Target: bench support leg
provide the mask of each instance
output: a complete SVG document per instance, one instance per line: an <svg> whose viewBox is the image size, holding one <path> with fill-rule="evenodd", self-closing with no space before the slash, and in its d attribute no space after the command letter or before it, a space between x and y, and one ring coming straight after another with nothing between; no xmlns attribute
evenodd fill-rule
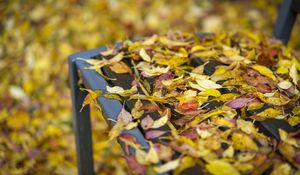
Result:
<svg viewBox="0 0 300 175"><path fill-rule="evenodd" d="M84 99L87 94L85 91L81 91L77 83L79 79L76 65L74 59L69 58L69 72L71 91L72 99L72 103L74 119L74 126L76 145L77 157L78 175L94 175L93 169L94 165L93 164L92 137L91 126L90 115L90 111L89 107L85 107L80 113L81 106Z"/></svg>
<svg viewBox="0 0 300 175"><path fill-rule="evenodd" d="M296 4L295 1L297 0L284 0L280 8L276 23L273 30L273 36L278 39L282 41L286 45L289 40L291 33L293 27L297 16L297 12L293 10L294 7L292 6Z"/></svg>

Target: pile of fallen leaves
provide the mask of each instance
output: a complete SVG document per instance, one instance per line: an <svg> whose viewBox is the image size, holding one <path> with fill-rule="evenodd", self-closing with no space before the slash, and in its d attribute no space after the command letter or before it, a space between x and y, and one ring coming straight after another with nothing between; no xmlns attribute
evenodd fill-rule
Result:
<svg viewBox="0 0 300 175"><path fill-rule="evenodd" d="M166 35L160 36L154 35L141 41L125 41L120 48L112 48L100 53L100 59L79 59L92 65L86 69L97 70L110 84L102 95L107 98L119 100L124 106L109 134L109 141L118 138L123 143L127 161L130 168L138 174L156 174L172 171L176 174L184 174L190 168L203 173L216 175L259 174L268 173L286 175L299 173L300 163L300 105L299 58L296 53L288 49L277 40L269 38L261 34L245 33L224 33L195 35L186 33L171 32ZM287 123L295 131L289 133L284 128L275 128L279 134L279 139L269 136L267 132L263 132L258 123L270 119ZM144 148L138 141L135 135L123 134L122 130L140 129L149 144L149 149ZM128 149L133 149L136 154L130 154ZM122 79L125 84L117 83ZM84 105L88 104L87 100Z"/></svg>
<svg viewBox="0 0 300 175"><path fill-rule="evenodd" d="M253 30L265 32L270 34L277 14L277 10L281 1L277 0L230 1L204 0L200 1L194 0L159 0L155 1L151 0L88 0L84 1L70 0L25 1L26 3L16 0L0 1L0 126L0 174L75 174L77 166L72 121L70 91L68 85L68 76L67 57L72 53L101 46L130 38L137 38L141 36L149 36L155 33L165 33L169 30L177 30L190 32L199 31L211 32L212 31ZM98 112L93 111L92 116L95 169L95 173L108 174L127 174L127 166L117 144L107 144L107 125L103 121ZM290 46L299 50L299 40L297 36L299 29L299 20L296 24Z"/></svg>

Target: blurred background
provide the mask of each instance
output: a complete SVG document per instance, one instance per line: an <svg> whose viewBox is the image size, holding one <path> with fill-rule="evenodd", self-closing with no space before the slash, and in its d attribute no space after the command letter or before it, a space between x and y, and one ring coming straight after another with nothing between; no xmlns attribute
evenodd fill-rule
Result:
<svg viewBox="0 0 300 175"><path fill-rule="evenodd" d="M163 0L49 0L39 1L1 0L0 5L0 174L7 175L30 174L49 174L54 175L77 174L75 147L72 123L70 92L68 82L68 74L67 57L72 53L105 45L110 45L117 41L143 36L149 36L155 33L161 34L172 31L196 32L200 31L213 32L243 31L262 32L271 35L281 0ZM130 174L127 168L118 144L114 143L110 145L106 143L108 128L97 111L92 111L92 116L95 168L98 174ZM300 38L297 32L300 28L299 20L297 20L289 47L300 53Z"/></svg>

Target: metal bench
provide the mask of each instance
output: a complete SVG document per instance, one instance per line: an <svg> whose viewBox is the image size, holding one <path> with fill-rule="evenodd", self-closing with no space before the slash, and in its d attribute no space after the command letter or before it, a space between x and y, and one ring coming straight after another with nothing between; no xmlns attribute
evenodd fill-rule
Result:
<svg viewBox="0 0 300 175"><path fill-rule="evenodd" d="M69 58L69 70L70 82L72 97L72 102L74 118L74 128L76 141L78 168L78 174L83 175L90 175L94 174L93 151L92 137L90 115L90 111L89 107L86 107L80 112L81 107L84 99L87 94L87 92L80 90L78 85L79 75L80 74L84 82L84 86L89 89L95 90L98 89L105 91L106 87L109 83L96 72L92 70L83 69L89 65L85 62L76 60L78 57L86 59L96 58L100 52L107 49L104 47L100 47L95 49L84 51L70 55ZM273 32L274 37L280 39L285 45L288 41L298 13L300 13L300 0L284 0L279 12ZM283 120L272 119L261 122L257 122L256 125L266 134L278 140L278 128L282 128L289 132L294 131L300 127L296 126L296 128L292 127L286 122ZM122 108L122 104L118 101L102 97L98 97L98 101L102 109L104 117L109 125L112 125L111 120L116 120L118 115ZM147 149L148 145L141 130L136 128L131 130L124 130L123 133L134 135L139 143ZM116 82L112 85L117 85L121 86L125 84L129 77L122 77L119 82ZM134 154L132 149L129 154ZM120 47L120 44L116 45Z"/></svg>

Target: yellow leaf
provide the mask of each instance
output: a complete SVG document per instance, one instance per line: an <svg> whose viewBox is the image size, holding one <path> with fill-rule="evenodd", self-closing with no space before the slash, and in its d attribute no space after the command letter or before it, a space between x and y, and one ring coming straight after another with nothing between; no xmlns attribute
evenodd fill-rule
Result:
<svg viewBox="0 0 300 175"><path fill-rule="evenodd" d="M138 126L138 123L136 122L130 122L130 123L126 125L125 129L128 130L130 130Z"/></svg>
<svg viewBox="0 0 300 175"><path fill-rule="evenodd" d="M140 62L137 66L137 68L141 69L145 75L149 76L149 77L153 76L157 76L168 72L170 68L170 66L164 67L157 66L151 65L147 62Z"/></svg>
<svg viewBox="0 0 300 175"><path fill-rule="evenodd" d="M233 133L232 137L233 145L236 150L253 150L257 151L258 149L258 148L255 142L248 136L244 134L238 133Z"/></svg>
<svg viewBox="0 0 300 175"><path fill-rule="evenodd" d="M100 52L101 55L105 56L112 55L114 53L115 49L113 48Z"/></svg>
<svg viewBox="0 0 300 175"><path fill-rule="evenodd" d="M151 58L150 57L144 49L145 48L141 48L139 52L139 54L144 61L148 62L152 62Z"/></svg>
<svg viewBox="0 0 300 175"><path fill-rule="evenodd" d="M213 74L214 75L221 75L227 72L226 68L224 67L226 66L220 66L218 67L217 67Z"/></svg>
<svg viewBox="0 0 300 175"><path fill-rule="evenodd" d="M234 124L222 117L217 117L211 120L217 125L220 126L226 126L230 128L234 127Z"/></svg>
<svg viewBox="0 0 300 175"><path fill-rule="evenodd" d="M109 137L108 141L110 141L114 139L115 138L120 135L121 131L122 132L126 125L128 125L132 120L133 119L130 113L128 112L123 108L122 109L118 115L117 120L117 122L115 124L109 132Z"/></svg>
<svg viewBox="0 0 300 175"><path fill-rule="evenodd" d="M85 98L82 104L82 106L81 110L87 105L93 105L97 107L98 109L102 109L101 108L98 103L97 100L98 97L102 95L102 91L101 90L97 90L93 91L94 90L86 89L82 88L81 90L84 90L88 92L88 94Z"/></svg>
<svg viewBox="0 0 300 175"><path fill-rule="evenodd" d="M292 83L288 81L283 81L279 83L278 82L278 86L282 89L289 89L292 85Z"/></svg>
<svg viewBox="0 0 300 175"><path fill-rule="evenodd" d="M227 94L223 94L217 98L219 100L223 102L226 102L231 100L239 96L240 96L240 94L232 93L225 93Z"/></svg>
<svg viewBox="0 0 300 175"><path fill-rule="evenodd" d="M7 125L9 128L16 129L20 129L29 124L30 117L29 117L28 113L21 111L23 112L19 111L21 112L12 113L14 114L10 116L7 119Z"/></svg>
<svg viewBox="0 0 300 175"><path fill-rule="evenodd" d="M266 109L263 111L257 114L259 116L265 118L274 118L278 116L282 115L282 111L277 109L271 108L267 108L269 109Z"/></svg>
<svg viewBox="0 0 300 175"><path fill-rule="evenodd" d="M135 151L135 155L137 162L141 164L146 165L148 164L145 159L145 158L147 155L148 154L144 151L140 149L136 148Z"/></svg>
<svg viewBox="0 0 300 175"><path fill-rule="evenodd" d="M102 95L106 98L111 99L112 99L120 101L122 101L122 99L119 95L111 93L107 94Z"/></svg>
<svg viewBox="0 0 300 175"><path fill-rule="evenodd" d="M292 116L288 118L288 123L292 126L294 126L300 123L300 117L298 116Z"/></svg>
<svg viewBox="0 0 300 175"><path fill-rule="evenodd" d="M113 63L108 67L114 72L120 74L131 73L131 70L127 64L122 61L114 63Z"/></svg>
<svg viewBox="0 0 300 175"><path fill-rule="evenodd" d="M299 115L300 113L300 106L296 106L294 107L292 112L294 113L292 114Z"/></svg>
<svg viewBox="0 0 300 175"><path fill-rule="evenodd" d="M204 80L196 80L197 84L190 82L189 83L190 87L195 88L193 89L197 89L201 91L204 91L208 89L217 89L222 88L222 86L210 80L202 79Z"/></svg>
<svg viewBox="0 0 300 175"><path fill-rule="evenodd" d="M276 166L272 172L271 175L290 175L291 173L291 167L288 163L284 163L284 164L279 165L281 166Z"/></svg>
<svg viewBox="0 0 300 175"><path fill-rule="evenodd" d="M136 86L132 86L132 88L131 89L127 89L125 90L121 87L120 86L116 86L110 87L111 86L106 86L106 88L107 92L120 95L123 96L127 96L132 94L136 92L137 91L137 87Z"/></svg>
<svg viewBox="0 0 300 175"><path fill-rule="evenodd" d="M272 80L276 81L276 78L273 73L270 69L264 66L260 65L254 65L250 67L254 68L253 69L257 71L261 74L272 79Z"/></svg>
<svg viewBox="0 0 300 175"><path fill-rule="evenodd" d="M238 119L237 122L237 127L244 132L248 134L252 134L256 133L256 128L255 128L253 123L249 121L246 121L242 119Z"/></svg>
<svg viewBox="0 0 300 175"><path fill-rule="evenodd" d="M119 86L109 87L111 86L106 86L106 88L107 92L112 93L119 93L124 91L125 90L121 87Z"/></svg>
<svg viewBox="0 0 300 175"><path fill-rule="evenodd" d="M48 125L44 132L44 136L47 137L58 137L62 135L63 134L63 130L62 132L61 128L58 127L53 125L49 125L49 127Z"/></svg>
<svg viewBox="0 0 300 175"><path fill-rule="evenodd" d="M205 139L211 136L212 136L213 133L212 133L207 130L202 130L198 128L196 130L198 135L203 139Z"/></svg>
<svg viewBox="0 0 300 175"><path fill-rule="evenodd" d="M168 119L168 116L166 115L162 117L157 120L156 119L151 127L152 128L158 128L163 126L167 123Z"/></svg>
<svg viewBox="0 0 300 175"><path fill-rule="evenodd" d="M186 169L190 168L194 166L196 162L195 161L192 157L186 156L184 157L183 157L179 165L176 169L174 173L175 175L179 175L180 173Z"/></svg>
<svg viewBox="0 0 300 175"><path fill-rule="evenodd" d="M158 174L167 172L173 170L177 168L180 162L180 158L175 160L169 161L169 162L159 166L154 167L154 169Z"/></svg>
<svg viewBox="0 0 300 175"><path fill-rule="evenodd" d="M192 47L191 51L192 53L202 50L207 50L207 48L201 45L196 45Z"/></svg>
<svg viewBox="0 0 300 175"><path fill-rule="evenodd" d="M87 69L91 69L96 70L101 68L107 65L110 65L114 63L119 62L123 59L124 54L125 53L121 52L119 53L112 58L108 60L103 59L101 60L91 59L77 58L77 60L81 60L86 62L92 65L92 66L87 67Z"/></svg>
<svg viewBox="0 0 300 175"><path fill-rule="evenodd" d="M221 114L225 112L224 111L218 110L214 110L212 111L211 111L201 116L197 117L195 117L195 119L190 123L191 125L198 124L198 123L203 121L213 116L216 116Z"/></svg>
<svg viewBox="0 0 300 175"><path fill-rule="evenodd" d="M292 63L294 64L291 66L289 74L292 79L294 84L297 85L298 79L298 74L296 66L296 63Z"/></svg>
<svg viewBox="0 0 300 175"><path fill-rule="evenodd" d="M289 73L289 72L288 68L283 66L279 66L277 70L276 69L276 73L280 74L284 74Z"/></svg>
<svg viewBox="0 0 300 175"><path fill-rule="evenodd" d="M169 47L185 46L189 44L188 42L177 41L171 40L169 38L162 36L163 37L159 37L159 42L163 44L168 46Z"/></svg>
<svg viewBox="0 0 300 175"><path fill-rule="evenodd" d="M256 54L255 49L253 49L247 53L246 58L247 60L251 60L255 58Z"/></svg>
<svg viewBox="0 0 300 175"><path fill-rule="evenodd" d="M208 171L213 175L239 175L240 173L229 163L223 160L214 160L212 161L211 161L205 166Z"/></svg>
<svg viewBox="0 0 300 175"><path fill-rule="evenodd" d="M156 42L157 38L157 35L154 35L144 41L143 42L142 44L145 45L152 45Z"/></svg>
<svg viewBox="0 0 300 175"><path fill-rule="evenodd" d="M234 150L233 146L229 146L223 153L223 155L222 153L223 158L233 158L234 154Z"/></svg>
<svg viewBox="0 0 300 175"><path fill-rule="evenodd" d="M214 89L206 89L206 90L199 93L199 95L208 96L218 97L222 95L221 94L218 90Z"/></svg>
<svg viewBox="0 0 300 175"><path fill-rule="evenodd" d="M144 110L141 110L141 108L143 105L143 104L140 99L138 99L135 104L133 108L132 109L131 113L134 118L134 119L138 119L139 118L144 114Z"/></svg>
<svg viewBox="0 0 300 175"><path fill-rule="evenodd" d="M299 148L299 146L295 138L291 137L289 137L288 133L282 129L279 128L279 133L281 141L285 142L289 144Z"/></svg>
<svg viewBox="0 0 300 175"><path fill-rule="evenodd" d="M159 162L159 157L154 147L152 142L149 142L150 146L150 148L145 158L145 161L148 163L152 163L154 164Z"/></svg>
<svg viewBox="0 0 300 175"><path fill-rule="evenodd" d="M256 110L262 108L264 105L264 103L258 102L250 102L252 103L248 104L248 106L247 110Z"/></svg>

